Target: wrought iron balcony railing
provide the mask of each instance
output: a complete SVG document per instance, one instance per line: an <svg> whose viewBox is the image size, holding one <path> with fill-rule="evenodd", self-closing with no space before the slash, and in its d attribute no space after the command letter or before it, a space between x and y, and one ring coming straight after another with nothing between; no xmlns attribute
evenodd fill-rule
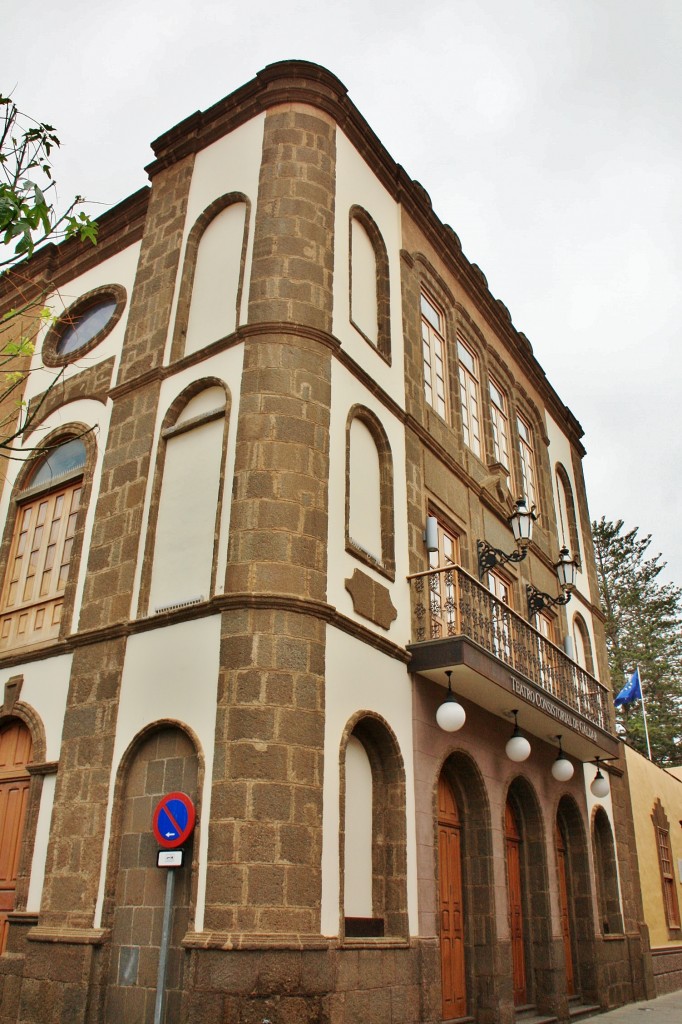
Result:
<svg viewBox="0 0 682 1024"><path fill-rule="evenodd" d="M418 643L452 637L467 637L482 648L602 729L609 731L608 701L610 692L590 674L459 566L452 565L415 574L409 577L412 598L413 642Z"/></svg>

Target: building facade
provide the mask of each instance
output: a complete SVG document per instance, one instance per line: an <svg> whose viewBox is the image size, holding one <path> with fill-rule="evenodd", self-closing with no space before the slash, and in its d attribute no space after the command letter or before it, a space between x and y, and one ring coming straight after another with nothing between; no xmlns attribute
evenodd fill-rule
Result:
<svg viewBox="0 0 682 1024"><path fill-rule="evenodd" d="M499 1024L530 1014L559 1019L643 997L652 991L630 809L614 726L581 462L581 429L548 382L527 341L418 184L388 154L332 74L315 65L288 61L269 67L226 99L180 123L155 143L150 186L101 217L99 246L46 248L27 267L36 294L46 291L59 319L39 336L25 397L37 412L25 448L39 451L8 467L1 500L3 577L0 610L3 934L1 1022L149 1022L153 1016L165 881L151 827L153 809L165 792L184 791L196 803L197 824L176 879L165 1019L170 1022L433 1022L463 1018ZM519 494L540 514L523 561L508 524ZM578 564L571 603L552 603L558 589L554 566L564 545ZM435 719L450 684L467 718L459 732L444 732ZM516 720L532 749L521 763L504 753ZM591 793L597 757L610 785ZM560 747L573 771L552 772Z"/></svg>
<svg viewBox="0 0 682 1024"><path fill-rule="evenodd" d="M682 899L682 768L662 769L634 749L626 745L624 750L632 804L644 917L648 929L653 971L657 996L682 988L682 919L679 912Z"/></svg>

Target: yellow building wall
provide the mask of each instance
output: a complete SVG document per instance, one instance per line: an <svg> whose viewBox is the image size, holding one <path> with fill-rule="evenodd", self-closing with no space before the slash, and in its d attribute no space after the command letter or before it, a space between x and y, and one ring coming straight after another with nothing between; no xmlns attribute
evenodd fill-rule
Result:
<svg viewBox="0 0 682 1024"><path fill-rule="evenodd" d="M682 885L680 878L682 851L682 767L670 771L660 768L641 754L625 746L625 752L630 788L645 921L649 928L651 949L664 946L682 945L682 933L679 929L670 931L665 918L661 878L654 825L651 817L656 800L660 799L670 826L670 839L678 900L682 910Z"/></svg>

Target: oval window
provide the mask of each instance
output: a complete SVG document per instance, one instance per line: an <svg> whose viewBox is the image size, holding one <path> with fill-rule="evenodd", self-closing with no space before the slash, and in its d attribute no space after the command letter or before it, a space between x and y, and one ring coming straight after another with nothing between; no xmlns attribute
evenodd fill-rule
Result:
<svg viewBox="0 0 682 1024"><path fill-rule="evenodd" d="M72 314L66 313L60 319L59 323L61 328L60 337L56 345L56 351L58 355L63 356L76 352L87 345L102 331L107 327L117 308L118 303L116 297L105 297L94 303L80 313Z"/></svg>

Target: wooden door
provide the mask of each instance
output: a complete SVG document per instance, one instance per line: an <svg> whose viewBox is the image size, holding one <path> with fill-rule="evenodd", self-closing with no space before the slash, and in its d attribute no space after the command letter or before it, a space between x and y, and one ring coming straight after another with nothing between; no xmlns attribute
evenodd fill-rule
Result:
<svg viewBox="0 0 682 1024"><path fill-rule="evenodd" d="M442 988L442 1015L444 1019L464 1017L467 1009L464 941L464 923L461 862L461 821L455 795L445 777L440 776L438 791L439 893L441 964Z"/></svg>
<svg viewBox="0 0 682 1024"><path fill-rule="evenodd" d="M527 995L524 938L524 924L521 869L521 835L515 813L508 800L505 811L505 829L508 888L509 914L511 935L514 1001L515 1006L527 1004Z"/></svg>
<svg viewBox="0 0 682 1024"><path fill-rule="evenodd" d="M16 886L17 873L30 779L25 766L31 758L32 742L29 730L20 722L15 720L0 731L0 953L5 949L8 927L7 914L15 908Z"/></svg>
<svg viewBox="0 0 682 1024"><path fill-rule="evenodd" d="M572 949L566 860L567 855L566 846L562 832L557 822L556 829L556 847L558 867L559 883L560 912L563 942L565 955L567 991L568 997L575 995L575 984Z"/></svg>

